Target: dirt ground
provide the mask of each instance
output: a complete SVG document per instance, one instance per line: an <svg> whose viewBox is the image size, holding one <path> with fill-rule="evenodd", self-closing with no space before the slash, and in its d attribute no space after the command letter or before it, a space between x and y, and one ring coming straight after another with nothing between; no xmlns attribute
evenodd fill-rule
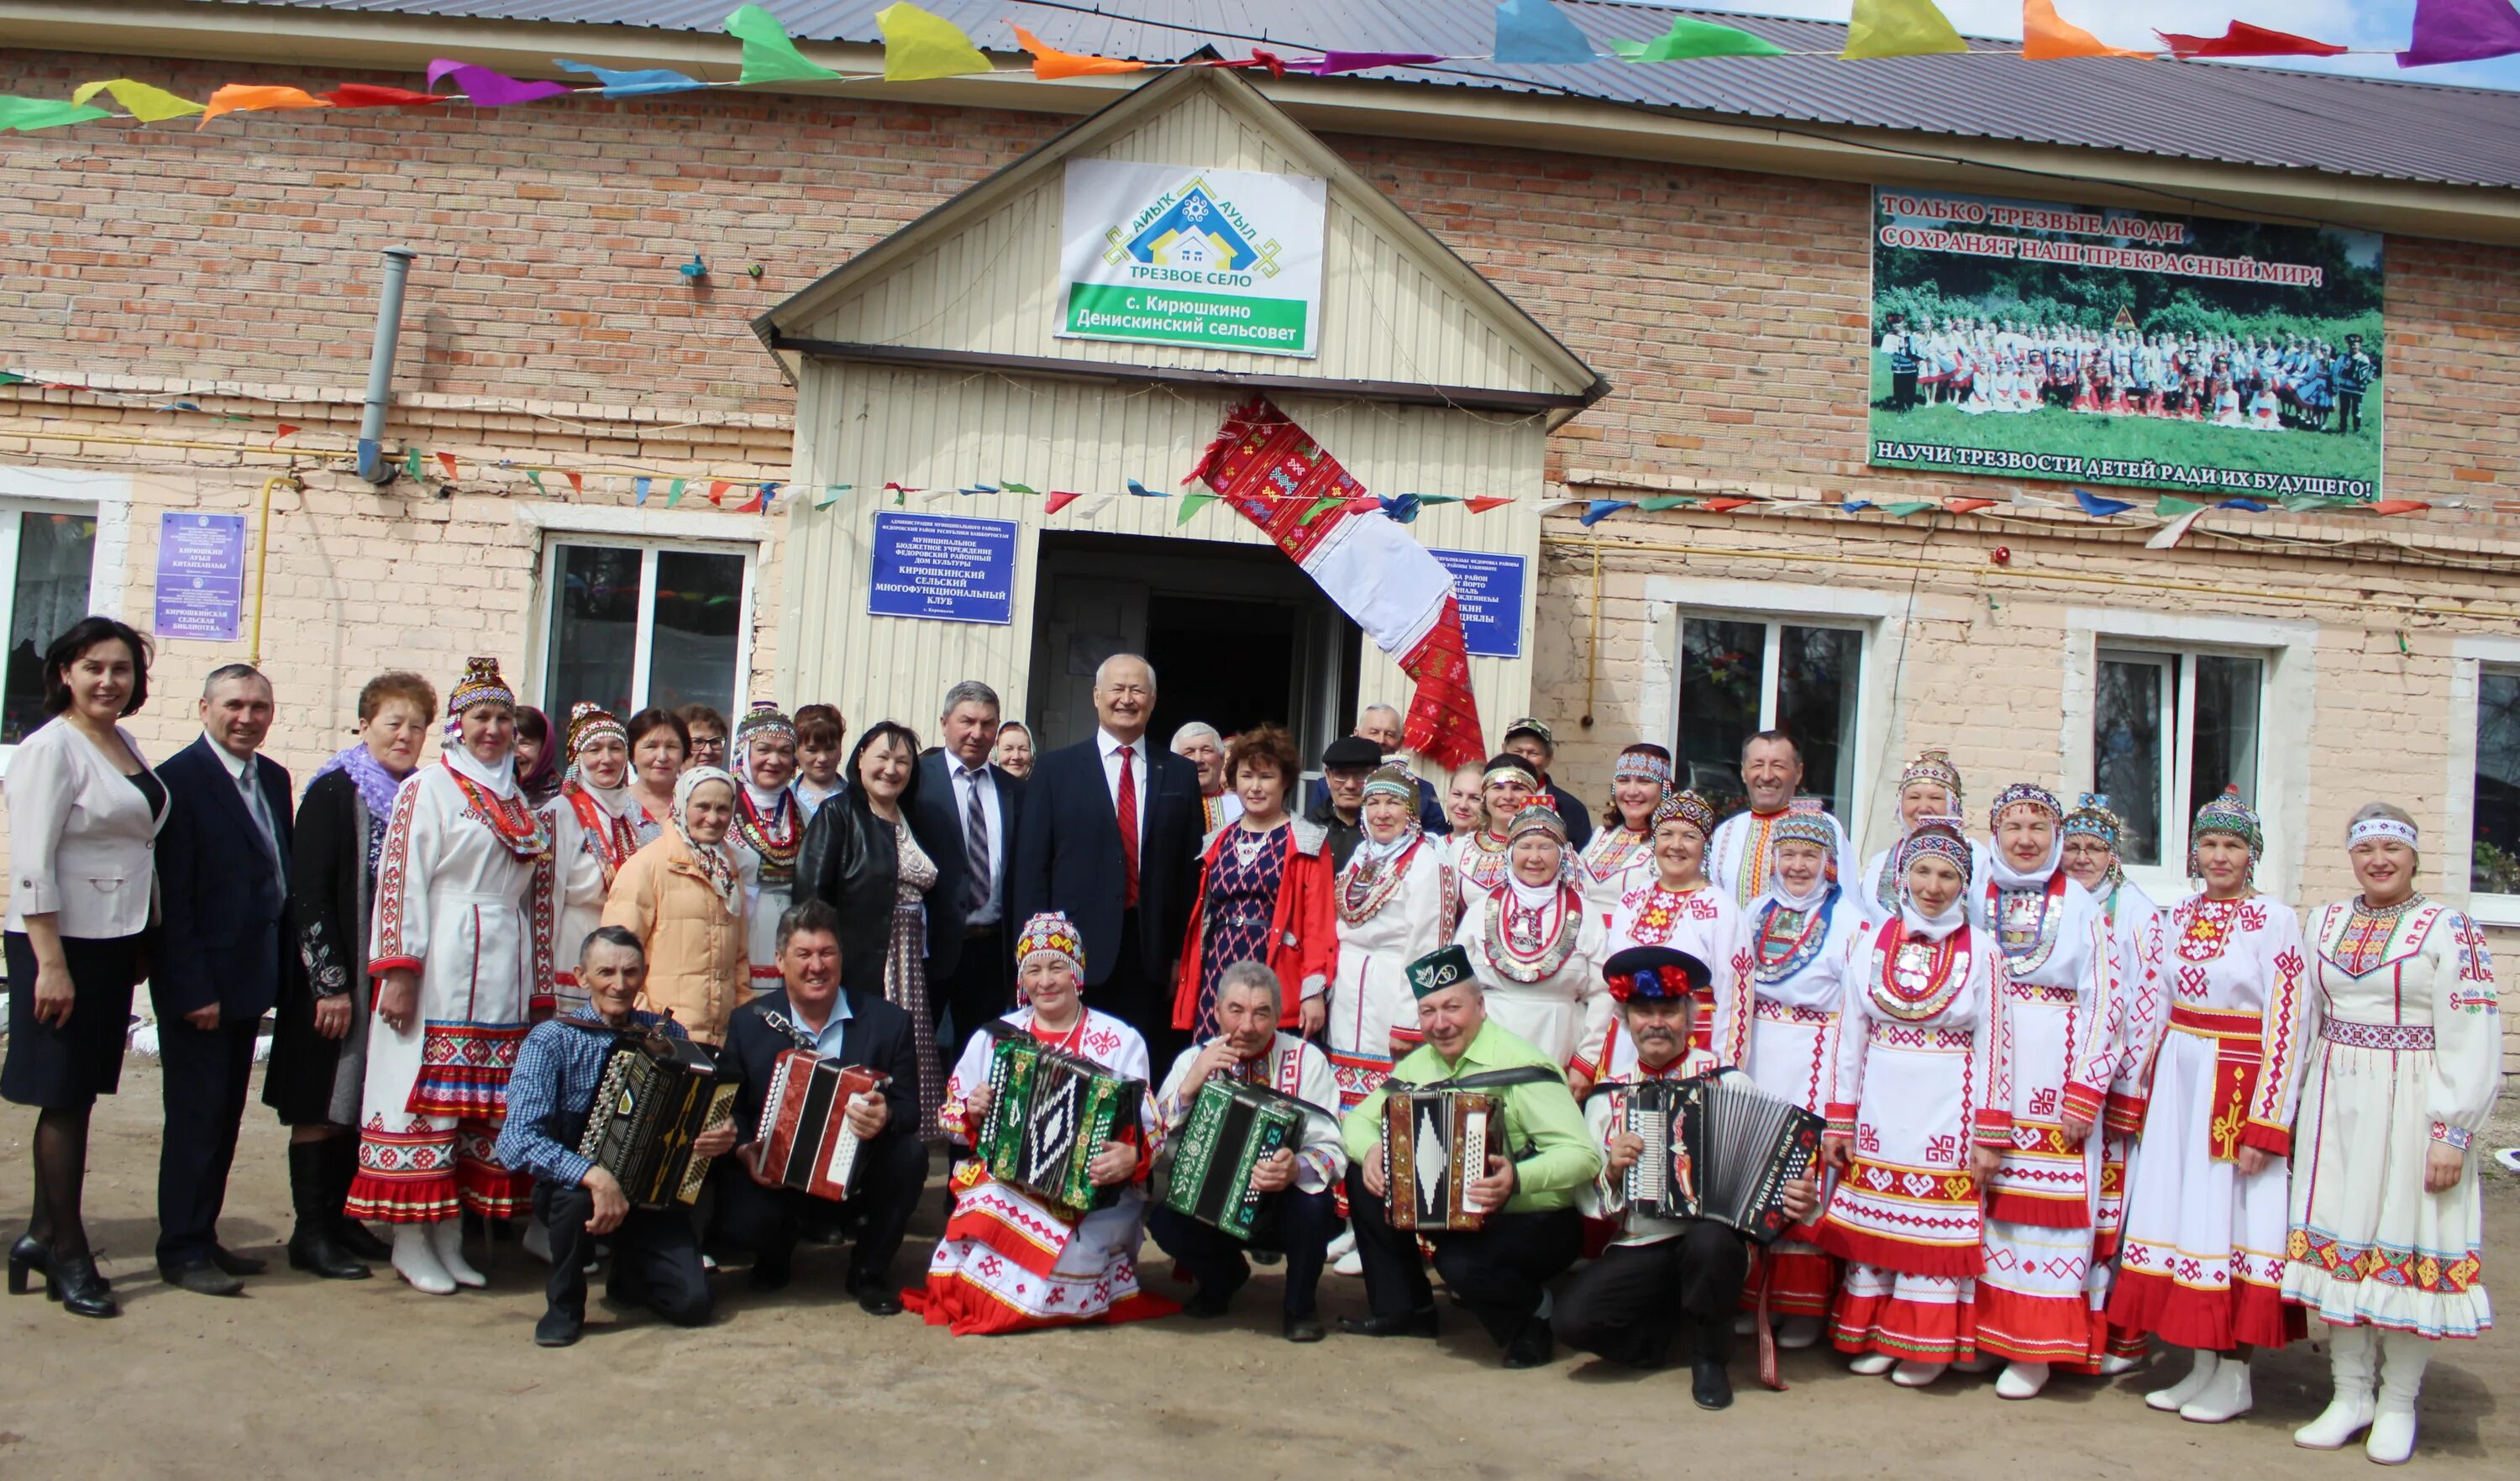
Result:
<svg viewBox="0 0 2520 1481"><path fill-rule="evenodd" d="M2327 1392L2324 1353L2306 1343L2257 1361L2255 1414L2221 1428L2146 1411L2138 1394L2185 1362L2170 1357L2116 1382L2061 1377L2036 1402L1998 1401L1990 1377L1949 1376L1922 1393L1850 1375L1824 1351L1785 1355L1785 1393L1758 1390L1743 1355L1734 1409L1709 1415L1688 1404L1685 1372L1634 1375L1567 1355L1544 1370L1506 1372L1475 1324L1454 1312L1439 1343L1340 1337L1300 1349L1277 1337L1276 1274L1264 1270L1224 1324L1176 1319L1116 1328L957 1339L906 1317L870 1319L838 1291L840 1250L804 1249L790 1291L761 1298L722 1276L716 1323L694 1332L595 1306L586 1342L550 1353L530 1345L542 1266L504 1246L488 1290L431 1299L389 1278L332 1284L285 1271L277 1244L288 1229L283 1135L257 1101L249 1112L223 1231L232 1247L271 1257L275 1271L233 1301L198 1297L158 1284L151 1258L159 1081L154 1061L135 1056L97 1118L88 1218L127 1310L118 1322L74 1321L35 1296L0 1301L0 1478L547 1475L776 1477L834 1469L864 1475L1219 1476L1645 1477L1693 1472L1744 1477L1916 1475L2298 1478L2371 1474L2359 1449L2319 1456L2291 1447L2288 1431L2318 1412ZM2442 1349L2426 1384L2415 1474L2509 1475L2520 1451L2520 1344L2500 1331ZM23 1226L30 1111L0 1109L0 1229ZM2490 1173L2488 1279L2520 1270L2520 1185ZM896 1274L917 1277L941 1219L932 1191ZM1362 1283L1328 1276L1322 1300L1330 1316L1363 1310Z"/></svg>

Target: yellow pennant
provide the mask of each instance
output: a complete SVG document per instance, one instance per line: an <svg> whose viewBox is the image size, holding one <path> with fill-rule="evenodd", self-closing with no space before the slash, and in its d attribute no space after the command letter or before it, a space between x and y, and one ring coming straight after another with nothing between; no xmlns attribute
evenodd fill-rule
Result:
<svg viewBox="0 0 2520 1481"><path fill-rule="evenodd" d="M886 80L919 80L995 71L994 65L976 47L967 33L947 20L907 3L893 3L878 13L876 18L884 41L884 76Z"/></svg>
<svg viewBox="0 0 2520 1481"><path fill-rule="evenodd" d="M1931 0L1854 0L1844 59L1860 59L1967 52L1969 47Z"/></svg>
<svg viewBox="0 0 2520 1481"><path fill-rule="evenodd" d="M202 112L203 107L153 85L126 78L87 82L78 87L71 96L74 104L85 105L100 91L108 93L130 115L144 122L154 122Z"/></svg>

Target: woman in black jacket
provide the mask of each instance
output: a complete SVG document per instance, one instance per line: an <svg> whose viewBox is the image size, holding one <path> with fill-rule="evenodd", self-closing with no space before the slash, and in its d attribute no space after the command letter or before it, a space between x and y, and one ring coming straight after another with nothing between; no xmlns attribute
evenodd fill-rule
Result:
<svg viewBox="0 0 2520 1481"><path fill-rule="evenodd" d="M389 672L369 680L359 695L356 741L319 767L296 813L290 883L289 918L306 972L284 975L263 1100L291 1129L289 1159L295 1227L287 1248L290 1265L327 1279L365 1279L371 1271L362 1261L387 1258L383 1242L341 1212L353 1177L369 1018L368 948L379 853L397 788L419 764L438 702L433 688L417 673Z"/></svg>
<svg viewBox="0 0 2520 1481"><path fill-rule="evenodd" d="M833 905L840 918L841 982L849 990L881 997L910 1012L919 1049L921 1136L935 1137L944 1082L927 992L925 895L938 878L932 853L920 840L912 823L919 777L919 738L910 729L886 719L862 734L843 771L844 792L816 812L800 849L795 899L812 894Z"/></svg>

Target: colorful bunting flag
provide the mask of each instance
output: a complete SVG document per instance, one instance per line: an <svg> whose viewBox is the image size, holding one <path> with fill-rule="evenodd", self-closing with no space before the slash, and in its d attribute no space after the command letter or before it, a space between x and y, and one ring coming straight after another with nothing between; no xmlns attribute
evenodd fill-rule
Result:
<svg viewBox="0 0 2520 1481"><path fill-rule="evenodd" d="M887 81L921 80L995 71L994 64L974 46L969 36L953 22L900 0L877 13L876 20L884 40L884 76Z"/></svg>
<svg viewBox="0 0 2520 1481"><path fill-rule="evenodd" d="M569 59L554 59L554 66L572 73L594 76L602 85L602 96L608 98L654 95L705 88L708 84L680 72L667 69L615 70Z"/></svg>
<svg viewBox="0 0 2520 1481"><path fill-rule="evenodd" d="M1878 506L1883 512L1897 517L1905 518L1920 513L1937 510L1941 507L1931 501L1896 501Z"/></svg>
<svg viewBox="0 0 2520 1481"><path fill-rule="evenodd" d="M1080 493L1054 490L1046 496L1044 507L1045 516L1056 514L1082 496Z"/></svg>
<svg viewBox="0 0 2520 1481"><path fill-rule="evenodd" d="M1118 74L1144 70L1146 64L1140 61L1068 53L1043 43L1033 32L1019 24L1012 27L1019 46L1033 57L1033 72L1038 80L1052 80L1084 75Z"/></svg>
<svg viewBox="0 0 2520 1481"><path fill-rule="evenodd" d="M1166 495L1151 491L1136 477L1123 479L1130 494L1137 497L1165 497Z"/></svg>
<svg viewBox="0 0 2520 1481"><path fill-rule="evenodd" d="M1643 43L1612 42L1614 48L1627 62L1645 63L1727 56L1783 56L1786 49L1741 28L1677 16L1664 35Z"/></svg>
<svg viewBox="0 0 2520 1481"><path fill-rule="evenodd" d="M2508 0L2416 0L2408 49L2397 55L2401 67L2488 59L2520 53L2520 15Z"/></svg>
<svg viewBox="0 0 2520 1481"><path fill-rule="evenodd" d="M538 494L547 494L538 470L526 469L525 474L529 482Z"/></svg>
<svg viewBox="0 0 2520 1481"><path fill-rule="evenodd" d="M1675 508L1689 506L1697 502L1695 496L1682 495L1652 497L1639 502L1638 507L1642 513L1659 513Z"/></svg>
<svg viewBox="0 0 2520 1481"><path fill-rule="evenodd" d="M1587 501L1587 507L1578 521L1586 527L1591 527L1620 511L1634 507L1634 501L1599 499Z"/></svg>
<svg viewBox="0 0 2520 1481"><path fill-rule="evenodd" d="M2023 11L2024 43L2021 55L2028 60L2057 60L2092 57L2151 59L2154 53L2107 46L2091 32L2065 22L2059 15L2052 0L2024 0Z"/></svg>
<svg viewBox="0 0 2520 1481"><path fill-rule="evenodd" d="M1993 507L1998 501L1986 498L1962 498L1955 497L1944 499L1943 506L1947 511L1954 514L1969 514Z"/></svg>
<svg viewBox="0 0 2520 1481"><path fill-rule="evenodd" d="M2155 31L2175 55L2182 59L2290 56L2319 57L2340 55L2348 51L2346 47L2233 21L2221 37L2209 37Z"/></svg>
<svg viewBox="0 0 2520 1481"><path fill-rule="evenodd" d="M1193 493L1183 495L1176 516L1177 527L1188 522L1191 517L1217 498L1213 493Z"/></svg>
<svg viewBox="0 0 2520 1481"><path fill-rule="evenodd" d="M421 449L415 446L408 449L403 466L404 475L417 480L422 475L423 462L423 454Z"/></svg>
<svg viewBox="0 0 2520 1481"><path fill-rule="evenodd" d="M1705 501L1699 507L1708 512L1719 513L1727 513L1762 502L1754 499L1735 497L1719 497Z"/></svg>
<svg viewBox="0 0 2520 1481"><path fill-rule="evenodd" d="M1340 496L1328 496L1315 499L1311 505L1297 519L1298 526L1309 526L1323 515L1346 502Z"/></svg>
<svg viewBox="0 0 2520 1481"><path fill-rule="evenodd" d="M202 106L153 85L126 78L87 82L74 90L70 100L73 105L86 106L99 91L106 92L131 116L143 122L155 122L202 112Z"/></svg>
<svg viewBox="0 0 2520 1481"><path fill-rule="evenodd" d="M297 426L283 423L277 425L274 444L294 435L303 428Z"/></svg>
<svg viewBox="0 0 2520 1481"><path fill-rule="evenodd" d="M334 107L349 109L420 106L433 105L452 101L451 95L421 92L390 86L353 83L343 84L322 97L324 101Z"/></svg>
<svg viewBox="0 0 2520 1481"><path fill-rule="evenodd" d="M639 476L634 479L634 504L643 508L648 501L652 486L652 478L648 476Z"/></svg>
<svg viewBox="0 0 2520 1481"><path fill-rule="evenodd" d="M1385 52L1349 52L1328 50L1319 60L1288 63L1288 69L1323 75L1328 75L1383 67L1423 66L1453 60L1445 54Z"/></svg>
<svg viewBox="0 0 2520 1481"><path fill-rule="evenodd" d="M731 485L731 480L711 480L706 496L712 506L723 508L723 497L726 491Z"/></svg>
<svg viewBox="0 0 2520 1481"><path fill-rule="evenodd" d="M1405 524L1414 523L1420 512L1420 499L1416 494L1403 494L1396 497L1381 499L1379 503L1380 512L1396 521Z"/></svg>
<svg viewBox="0 0 2520 1481"><path fill-rule="evenodd" d="M2209 507L2182 500L2164 498L2156 510L2167 514L2172 506L2181 507L2180 513L2146 541L2146 549L2169 550L2178 546L2199 518L2211 511Z"/></svg>
<svg viewBox="0 0 2520 1481"><path fill-rule="evenodd" d="M321 108L327 106L323 100L292 86L228 84L216 89L204 107L199 127L206 127L211 120L228 112Z"/></svg>
<svg viewBox="0 0 2520 1481"><path fill-rule="evenodd" d="M2412 514L2427 510L2430 506L2423 501L2399 499L2378 501L2362 507L2371 515L2388 516Z"/></svg>
<svg viewBox="0 0 2520 1481"><path fill-rule="evenodd" d="M812 507L818 510L827 508L839 500L842 495L851 489L852 485L844 483L828 484L814 499Z"/></svg>
<svg viewBox="0 0 2520 1481"><path fill-rule="evenodd" d="M1482 514L1514 502L1511 498L1492 496L1490 497L1474 497L1466 500L1464 506L1468 514L1475 515ZM1568 500L1559 502L1574 502Z"/></svg>
<svg viewBox="0 0 2520 1481"><path fill-rule="evenodd" d="M2169 495L2162 495L2157 500L2154 513L2161 517L2174 517L2201 511L2207 507L2199 503Z"/></svg>
<svg viewBox="0 0 2520 1481"><path fill-rule="evenodd" d="M1011 480L1001 479L1001 486L1006 492L1031 496L1037 495L1037 491L1030 487L1021 483Z"/></svg>
<svg viewBox="0 0 2520 1481"><path fill-rule="evenodd" d="M2106 518L2135 508L2132 503L2098 497L2086 489L2076 488L2073 493L2083 512L2093 518Z"/></svg>
<svg viewBox="0 0 2520 1481"><path fill-rule="evenodd" d="M65 100L54 100L0 97L0 131L31 131L113 116L108 110L80 105Z"/></svg>
<svg viewBox="0 0 2520 1481"><path fill-rule="evenodd" d="M434 455L443 470L445 480L452 482L457 476L458 464L455 457L452 453L440 452Z"/></svg>
<svg viewBox="0 0 2520 1481"><path fill-rule="evenodd" d="M724 23L724 30L742 41L742 65L739 81L743 84L785 80L828 80L839 78L839 73L804 59L781 23L758 4L744 4L729 15Z"/></svg>
<svg viewBox="0 0 2520 1481"><path fill-rule="evenodd" d="M1496 32L1492 59L1500 63L1530 65L1583 65L1596 61L1596 49L1572 21L1548 0L1504 0L1495 10Z"/></svg>
<svg viewBox="0 0 2520 1481"><path fill-rule="evenodd" d="M1844 60L1968 52L1968 46L1931 0L1854 0Z"/></svg>
<svg viewBox="0 0 2520 1481"><path fill-rule="evenodd" d="M2259 513L2268 512L2272 507L2268 504L2258 500L2243 498L2222 500L2218 507L2224 510L2247 513Z"/></svg>
<svg viewBox="0 0 2520 1481"><path fill-rule="evenodd" d="M442 58L431 60L426 71L427 84L431 88L450 78L472 104L484 108L498 108L534 102L571 92L565 84L544 80L524 81L488 67Z"/></svg>
<svg viewBox="0 0 2520 1481"><path fill-rule="evenodd" d="M2340 496L2317 494L2299 494L2281 498L2280 503L2287 512L2306 513L2337 509L2361 508L2358 501Z"/></svg>
<svg viewBox="0 0 2520 1481"><path fill-rule="evenodd" d="M572 497L583 499L583 477L578 471L565 471L563 475L569 484L572 491Z"/></svg>
<svg viewBox="0 0 2520 1481"><path fill-rule="evenodd" d="M1871 501L1857 499L1843 502L1839 507L1842 513L1855 513L1879 507Z"/></svg>
<svg viewBox="0 0 2520 1481"><path fill-rule="evenodd" d="M666 508L671 509L678 505L685 493L687 480L679 477L672 480L669 486L665 503Z"/></svg>

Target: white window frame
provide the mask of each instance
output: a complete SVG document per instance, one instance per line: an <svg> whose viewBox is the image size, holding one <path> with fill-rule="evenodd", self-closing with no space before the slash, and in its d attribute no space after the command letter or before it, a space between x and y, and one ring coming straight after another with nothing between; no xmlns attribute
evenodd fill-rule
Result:
<svg viewBox="0 0 2520 1481"><path fill-rule="evenodd" d="M642 551L641 585L632 669L633 710L648 703L658 556L667 552L732 555L742 559L733 680L730 692L717 702L730 717L740 715L751 691L756 595L760 570L772 533L760 516L675 511L529 504L518 506L518 519L540 535L530 639L525 667L527 688L549 712L546 666L553 620L550 605L555 592L558 552L562 545L602 546Z"/></svg>
<svg viewBox="0 0 2520 1481"><path fill-rule="evenodd" d="M2159 849L2162 863L2156 866L2127 865L2130 877L2162 873L2178 876L2186 854L2190 821L2184 801L2193 795L2194 736L2197 657L2214 656L2249 659L2260 663L2258 776L2252 783L2253 805L2263 799L2269 715L2269 663L2265 651L2217 646L2131 646L2105 640L2094 654L2099 661L2146 664L2166 672L2158 725L2167 741L2155 785L2164 809ZM2151 892L2155 881L2138 876L2138 882Z"/></svg>
<svg viewBox="0 0 2520 1481"><path fill-rule="evenodd" d="M2520 638L2482 635L2453 638L2443 835L2449 846L2437 852L2444 863L2432 879L2441 896L2463 906L2480 924L2520 927L2520 895L2472 891L2470 865L2474 842L2474 793L2477 739L2484 670L2520 669ZM2437 851L2426 847L2427 864Z"/></svg>
<svg viewBox="0 0 2520 1481"><path fill-rule="evenodd" d="M1771 631L1763 651L1760 696L1762 729L1773 728L1781 656L1778 627L1792 625L1854 631L1859 637L1860 666L1854 710L1852 786L1839 805L1853 864L1863 858L1871 813L1865 800L1879 792L1879 771L1892 696L1882 677L1898 666L1904 640L1897 617L1907 608L1905 595L1792 583L1653 575L1644 580L1644 598L1650 617L1641 660L1640 707L1646 724L1665 727L1664 743L1679 755L1679 678L1683 650L1683 623L1691 618L1767 624ZM1629 655L1604 652L1602 665L1628 661Z"/></svg>
<svg viewBox="0 0 2520 1481"><path fill-rule="evenodd" d="M2306 621L2276 622L2200 614L2072 608L2067 612L2068 673L2059 744L2076 792L2095 790L2096 759L2093 751L2097 668L2100 656L2176 659L2178 703L2169 740L2160 865L2126 867L2128 876L2166 906L2193 891L2184 871L2189 820L2183 807L2192 774L2194 657L2212 654L2260 660L2258 772L2253 801L2261 813L2265 846L2257 887L2281 900L2294 901L2300 879L2302 839L2306 836L2310 731L2308 725L2278 725L2277 715L2314 715L2318 624Z"/></svg>
<svg viewBox="0 0 2520 1481"><path fill-rule="evenodd" d="M124 473L0 465L0 635L5 635L13 625L20 516L26 513L68 514L97 520L87 606L89 612L122 618L122 593L128 554L133 479ZM17 745L0 745L0 777L4 779Z"/></svg>

